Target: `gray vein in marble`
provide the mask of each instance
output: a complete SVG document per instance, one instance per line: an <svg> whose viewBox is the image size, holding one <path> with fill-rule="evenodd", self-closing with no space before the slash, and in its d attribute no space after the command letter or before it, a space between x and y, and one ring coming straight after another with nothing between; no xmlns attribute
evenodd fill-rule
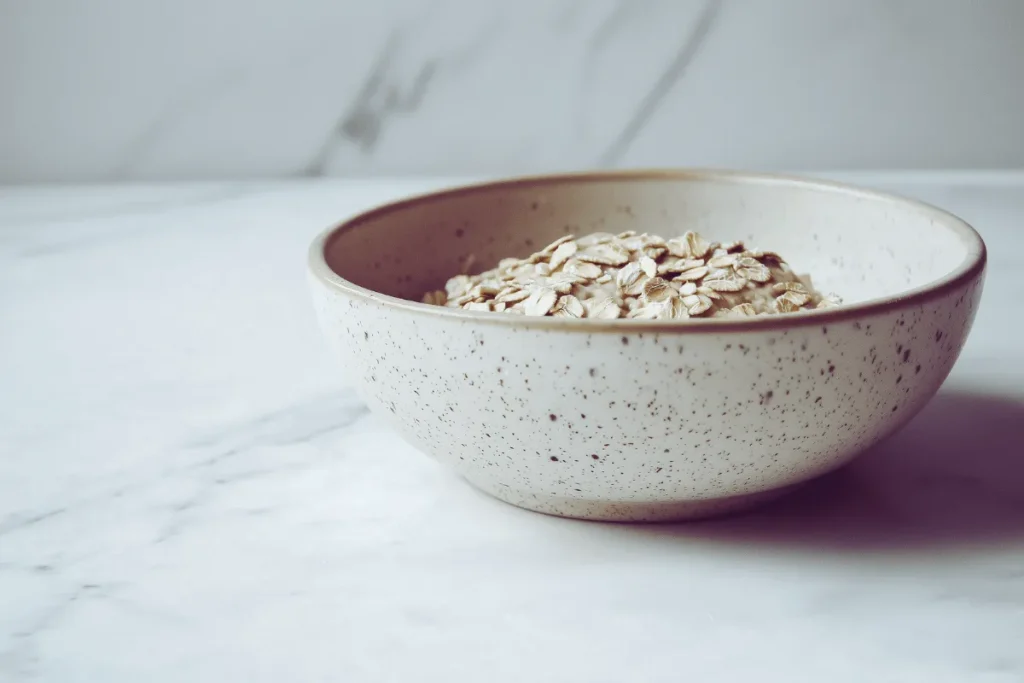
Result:
<svg viewBox="0 0 1024 683"><path fill-rule="evenodd" d="M108 175L111 180L122 180L131 178L155 146L187 116L201 107L207 106L213 101L228 94L248 77L248 69L236 68L183 94L178 100L173 102L163 111L132 141L128 144L121 159Z"/></svg>
<svg viewBox="0 0 1024 683"><path fill-rule="evenodd" d="M160 544L179 536L190 528L198 521L202 521L202 517L194 514L217 496L219 491L233 485L265 477L303 470L313 467L315 463L307 461L286 463L276 463L271 466L256 468L249 468L204 480L196 492L170 507L168 519L161 525L153 539L153 543ZM262 508L261 513L268 512L269 508Z"/></svg>
<svg viewBox="0 0 1024 683"><path fill-rule="evenodd" d="M345 394L329 398L319 397L268 413L244 422L233 428L219 431L209 436L187 443L186 447L192 449L213 449L217 453L195 463L193 467L206 467L257 446L285 446L306 443L331 433L352 426L370 413L368 407L360 402L354 402L352 395Z"/></svg>
<svg viewBox="0 0 1024 683"><path fill-rule="evenodd" d="M658 109L668 93L684 76L688 68L702 48L714 24L723 0L708 0L701 12L688 39L684 42L677 54L659 76L652 88L642 100L621 131L601 155L598 162L602 166L612 166L618 163L629 148L639 133Z"/></svg>
<svg viewBox="0 0 1024 683"><path fill-rule="evenodd" d="M234 428L191 443L185 448L214 451L185 468L168 471L168 475L209 471L240 455L261 447L284 447L311 443L327 435L351 427L369 414L369 409L363 403L353 404L347 395L329 399L319 398L266 414L245 422ZM311 467L315 464L306 459L296 461L285 458L276 458L271 462L255 466L247 463L244 468L225 472L212 472L206 475L195 492L171 507L170 517L159 530L153 542L162 543L179 535L194 522L188 514L213 498L219 488L241 482L288 471Z"/></svg>
<svg viewBox="0 0 1024 683"><path fill-rule="evenodd" d="M37 524L51 518L65 513L68 508L60 507L41 512L25 513L15 513L0 521L0 537L17 530Z"/></svg>
<svg viewBox="0 0 1024 683"><path fill-rule="evenodd" d="M436 72L437 62L429 59L419 70L408 92L403 94L394 87L389 87L378 105L373 102L384 88L383 73L374 72L362 91L353 110L349 112L341 124L340 132L365 152L371 151L377 142L386 116L392 113L414 111L423 98L429 83Z"/></svg>
<svg viewBox="0 0 1024 683"><path fill-rule="evenodd" d="M94 583L84 583L78 585L68 594L64 596L48 609L43 611L33 622L24 626L12 634L16 638L30 638L52 627L75 603L84 598L93 595L102 595L104 586Z"/></svg>
<svg viewBox="0 0 1024 683"><path fill-rule="evenodd" d="M88 582L90 583L79 583L45 607L37 611L35 616L8 633L8 642L6 647L0 650L0 680L8 680L3 678L4 673L14 674L18 678L10 680L24 680L32 676L35 662L34 651L34 640L47 632L58 628L75 607L85 600L98 598L103 599L111 597L109 591L112 587L105 584Z"/></svg>
<svg viewBox="0 0 1024 683"><path fill-rule="evenodd" d="M586 50L589 57L587 61L588 67L592 62L592 55L604 48L614 35L622 26L626 18L636 13L637 10L644 11L643 7L634 2L627 0L617 0L614 7L591 35L586 44Z"/></svg>
<svg viewBox="0 0 1024 683"><path fill-rule="evenodd" d="M37 563L28 565L7 561L0 561L0 572L18 572L41 575L48 575L55 572L55 568L52 564L44 563Z"/></svg>
<svg viewBox="0 0 1024 683"><path fill-rule="evenodd" d="M490 43L501 27L500 22L492 22L470 45L450 55L429 57L423 61L409 85L404 88L395 83L394 64L403 49L408 28L400 27L392 31L370 69L352 104L348 106L303 172L305 177L318 177L324 175L336 143L340 141L353 145L364 154L372 154L391 116L414 113L425 98L429 88L443 70L452 72L469 63L476 54Z"/></svg>
<svg viewBox="0 0 1024 683"><path fill-rule="evenodd" d="M592 108L588 103L587 93L600 81L601 74L598 69L598 58L601 51L605 49L615 36L622 31L626 21L637 14L634 10L643 8L626 0L616 0L615 4L591 33L586 41L582 73L579 85L581 90L576 99L576 117L582 124L591 113ZM580 126L577 130L582 130L585 126Z"/></svg>
<svg viewBox="0 0 1024 683"><path fill-rule="evenodd" d="M393 64L404 39L404 29L397 28L392 31L372 65L368 74L355 99L335 126L331 133L305 171L305 176L321 176L330 157L333 140L337 137L351 141L364 153L372 151L376 144L387 117L394 113L406 113L414 111L422 100L437 68L437 60L429 60L420 67L408 92L402 93L390 80Z"/></svg>
<svg viewBox="0 0 1024 683"><path fill-rule="evenodd" d="M326 436L353 426L369 414L369 409L349 393L328 397L318 396L217 431L206 437L187 442L172 451L183 455L188 461L133 481L122 482L116 487L91 492L87 497L62 507L39 511L16 511L0 522L0 537L45 522L60 515L127 495L142 493L172 477L201 474L197 491L170 507L172 519L158 536L158 542L178 533L188 524L176 516L200 504L210 496L215 488L244 480L311 465L307 462L290 460L286 457L256 466L245 462L247 468L233 471L217 471L224 463L262 447L284 448L314 442ZM168 459L168 453L160 458Z"/></svg>

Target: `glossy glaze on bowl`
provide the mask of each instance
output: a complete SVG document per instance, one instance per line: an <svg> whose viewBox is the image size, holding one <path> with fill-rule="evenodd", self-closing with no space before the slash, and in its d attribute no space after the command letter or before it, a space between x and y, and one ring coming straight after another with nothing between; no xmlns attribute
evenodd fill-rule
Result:
<svg viewBox="0 0 1024 683"><path fill-rule="evenodd" d="M595 174L523 180L464 189L404 202L358 217L323 236L311 249L311 280L320 321L359 393L416 445L485 491L515 505L547 513L591 519L646 521L692 518L742 509L837 467L904 424L932 397L951 369L972 324L984 276L984 245L970 228L952 216L918 203L825 183L728 173L683 172ZM484 269L506 255L523 256L567 232L640 230L669 236L689 229L723 241L737 237L784 254L797 269L813 274L816 286L841 293L854 304L829 311L750 319L677 322L570 321L463 312L406 301L443 282L470 252Z"/></svg>

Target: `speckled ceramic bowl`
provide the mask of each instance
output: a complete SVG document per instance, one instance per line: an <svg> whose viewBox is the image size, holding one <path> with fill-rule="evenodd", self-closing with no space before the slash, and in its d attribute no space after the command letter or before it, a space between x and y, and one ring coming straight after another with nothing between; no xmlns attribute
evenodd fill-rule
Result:
<svg viewBox="0 0 1024 683"><path fill-rule="evenodd" d="M983 241L967 224L946 212L916 202L832 183L728 172L679 171L604 173L519 179L452 190L395 203L351 219L319 236L310 250L311 281L320 321L351 381L372 408L389 419L409 441L493 496L518 506L550 514L599 520L646 521L692 518L742 509L840 466L908 421L936 392L954 364L971 326L982 289L986 257ZM483 269L508 256L525 256L564 234L637 230L671 237L690 229L718 241L737 239L784 254L796 271L810 273L819 289L839 293L847 303L835 309L756 318L677 321L571 320L461 311L416 303L424 291L442 286L470 253Z"/></svg>

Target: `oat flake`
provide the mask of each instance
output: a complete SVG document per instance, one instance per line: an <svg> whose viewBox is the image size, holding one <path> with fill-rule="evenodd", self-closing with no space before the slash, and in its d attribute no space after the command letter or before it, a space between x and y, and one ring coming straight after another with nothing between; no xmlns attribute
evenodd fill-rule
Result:
<svg viewBox="0 0 1024 683"><path fill-rule="evenodd" d="M505 258L492 270L476 275L458 274L446 281L444 289L424 293L423 303L475 311L490 311L519 315L598 319L683 320L692 317L743 317L794 312L841 305L841 300L833 294L823 295L814 290L809 277L797 277L783 259L774 252L747 249L742 241L715 243L692 231L669 241L654 235L628 231L617 234L595 233L577 239L571 235L561 236L543 249L523 259ZM472 264L472 254L464 262Z"/></svg>

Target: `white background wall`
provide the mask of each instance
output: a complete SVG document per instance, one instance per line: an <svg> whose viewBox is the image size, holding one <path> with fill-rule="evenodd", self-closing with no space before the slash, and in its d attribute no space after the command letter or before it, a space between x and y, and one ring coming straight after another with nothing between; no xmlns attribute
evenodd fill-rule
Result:
<svg viewBox="0 0 1024 683"><path fill-rule="evenodd" d="M337 174L516 172L593 166L706 165L807 170L849 168L1024 168L1024 0L372 0L0 0L0 181L152 179Z"/></svg>

